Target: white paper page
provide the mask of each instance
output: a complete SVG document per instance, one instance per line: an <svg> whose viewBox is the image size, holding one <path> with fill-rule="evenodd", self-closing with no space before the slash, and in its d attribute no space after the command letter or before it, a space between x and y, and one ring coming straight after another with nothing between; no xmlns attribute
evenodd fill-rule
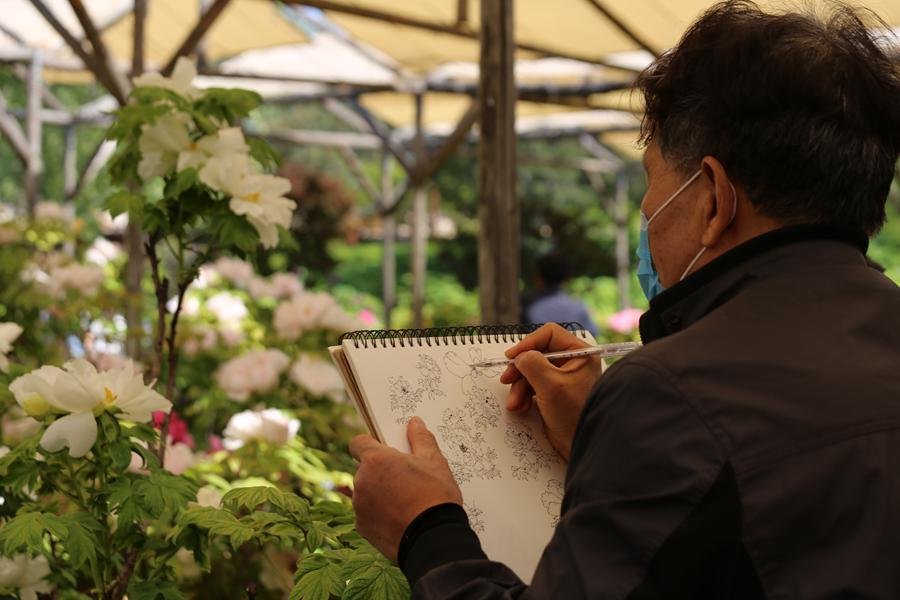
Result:
<svg viewBox="0 0 900 600"><path fill-rule="evenodd" d="M558 520L566 466L544 437L539 416L535 410L523 416L508 413L504 406L509 387L498 382L504 368L474 369L467 365L483 359L501 357L511 343L502 341L455 345L452 338L447 345L432 338L432 347L407 340L404 347L357 347L348 339L342 344L382 439L389 445L407 452L406 424L413 415L419 415L435 435L462 490L466 512L490 559L506 563L524 582L530 582L533 572ZM586 341L594 342L588 333Z"/></svg>

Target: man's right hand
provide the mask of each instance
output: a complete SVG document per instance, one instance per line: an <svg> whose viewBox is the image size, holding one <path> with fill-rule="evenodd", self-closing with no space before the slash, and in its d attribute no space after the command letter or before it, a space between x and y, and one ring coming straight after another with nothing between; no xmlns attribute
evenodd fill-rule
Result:
<svg viewBox="0 0 900 600"><path fill-rule="evenodd" d="M558 367L543 357L541 353L580 349L591 345L557 324L546 324L506 351L506 356L516 360L501 376L502 383L511 385L506 408L514 413L528 411L535 402L543 420L545 431L550 442L563 458L568 462L578 420L589 393L604 368L603 361L597 356L580 357L555 361Z"/></svg>

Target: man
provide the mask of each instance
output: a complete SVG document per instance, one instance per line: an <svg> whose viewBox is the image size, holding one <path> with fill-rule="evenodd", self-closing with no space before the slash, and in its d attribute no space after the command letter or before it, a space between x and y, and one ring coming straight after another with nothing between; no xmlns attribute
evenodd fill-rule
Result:
<svg viewBox="0 0 900 600"><path fill-rule="evenodd" d="M543 328L508 351L517 361L502 377L511 387L507 408L521 411L536 402L551 442L569 462L560 522L528 586L484 555L459 506L462 498L433 437L419 420L409 424L412 455L402 454L363 436L351 448L360 461L354 498L359 531L402 566L417 598L900 598L900 289L865 261L866 242L883 224L885 202L900 149L900 75L853 10L833 5L825 19L800 14L768 15L747 1L718 4L692 26L675 50L665 55L638 80L647 108L643 129L648 188L643 204L640 280L652 302L640 325L645 347L616 363L598 379L599 365L581 358L556 368L537 353L579 346L579 342L557 327Z"/></svg>
<svg viewBox="0 0 900 600"><path fill-rule="evenodd" d="M523 323L572 322L579 323L596 338L599 331L587 308L584 303L568 295L562 287L569 277L568 265L560 252L550 252L540 257L537 262L537 273L536 280L538 293L523 302Z"/></svg>

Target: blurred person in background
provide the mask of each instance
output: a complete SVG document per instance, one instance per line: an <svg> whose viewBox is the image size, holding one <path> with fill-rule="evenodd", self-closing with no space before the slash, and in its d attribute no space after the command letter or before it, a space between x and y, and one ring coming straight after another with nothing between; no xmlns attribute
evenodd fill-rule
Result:
<svg viewBox="0 0 900 600"><path fill-rule="evenodd" d="M580 324L596 338L599 331L587 308L583 302L572 297L562 288L569 278L569 265L559 252L550 252L540 257L537 263L536 286L537 290L535 294L523 300L523 323L557 323L574 322Z"/></svg>
<svg viewBox="0 0 900 600"><path fill-rule="evenodd" d="M582 357L554 366L540 353L581 347L585 343L556 325L545 326L506 352L515 362L500 379L512 385L506 408L518 412L536 405L551 443L569 464L560 521L528 586L504 565L485 556L460 504L463 497L433 436L419 419L409 422L410 455L398 452L362 435L350 447L360 462L353 499L359 532L400 563L417 599L900 599L900 288L866 261L868 242L884 224L886 201L900 151L900 66L884 53L884 42L874 33L888 28L870 13L833 2L810 12L768 13L749 1L730 1L715 5L691 26L676 48L660 57L636 82L647 107L642 127L648 188L643 199L638 276L651 305L639 324L644 347L602 371L600 361Z"/></svg>

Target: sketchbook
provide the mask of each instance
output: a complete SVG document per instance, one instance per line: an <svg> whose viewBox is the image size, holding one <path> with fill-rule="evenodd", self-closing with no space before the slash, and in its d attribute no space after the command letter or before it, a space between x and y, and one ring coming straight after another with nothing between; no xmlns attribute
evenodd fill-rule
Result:
<svg viewBox="0 0 900 600"><path fill-rule="evenodd" d="M505 367L477 368L469 366L481 360L503 356L504 351L538 326L520 325L414 330L362 331L342 335L340 345L330 348L331 355L371 435L383 443L409 453L405 426L413 415L421 416L436 438L463 493L464 508L489 558L506 564L528 583L559 519L566 465L545 437L536 408L523 415L509 413L504 409L508 388L498 380ZM593 345L593 337L575 324L562 324Z"/></svg>

